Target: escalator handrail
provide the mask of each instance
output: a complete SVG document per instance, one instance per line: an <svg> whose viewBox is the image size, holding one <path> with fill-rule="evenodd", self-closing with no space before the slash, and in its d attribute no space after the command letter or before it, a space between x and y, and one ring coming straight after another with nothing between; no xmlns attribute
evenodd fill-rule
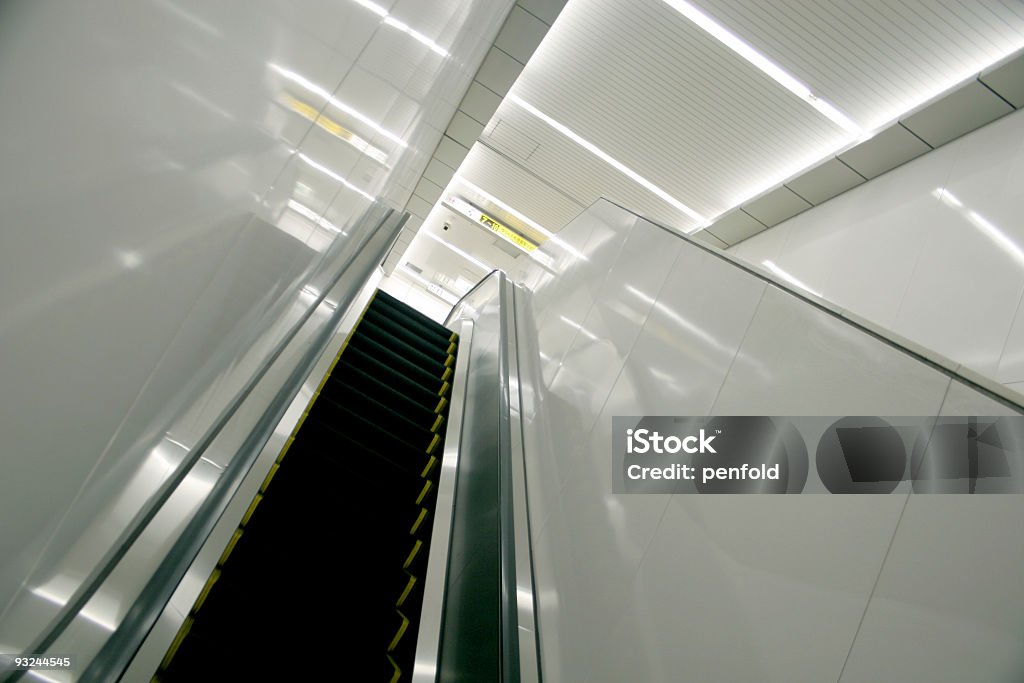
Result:
<svg viewBox="0 0 1024 683"><path fill-rule="evenodd" d="M83 672L81 681L112 683L118 680L164 609L170 597L223 512L236 488L247 473L265 441L280 420L302 382L310 372L359 291L359 287L350 287L339 295L335 311L311 343L258 422L259 428L252 432L201 505L126 613L124 618ZM356 249L352 250L335 276L309 308L288 330L208 433L193 449L187 462L194 464L212 442L310 318L321 305L379 230L387 228L390 234L379 251L383 252L393 244L409 218L409 214L389 210L378 222L376 229L367 231ZM97 580L86 597L75 603L69 602L69 617L59 622L60 628L44 635L52 643L72 621L88 600L102 585L102 580ZM367 271L379 262L379 257L368 261Z"/></svg>
<svg viewBox="0 0 1024 683"><path fill-rule="evenodd" d="M458 309L466 300L495 275L504 272L499 269L494 269L484 276L471 288L457 300L450 311L443 324L446 328L450 325Z"/></svg>

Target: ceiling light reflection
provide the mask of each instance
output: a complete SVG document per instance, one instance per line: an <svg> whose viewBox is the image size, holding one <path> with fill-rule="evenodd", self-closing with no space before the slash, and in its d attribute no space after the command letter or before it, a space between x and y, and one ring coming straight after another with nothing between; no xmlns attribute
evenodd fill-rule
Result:
<svg viewBox="0 0 1024 683"><path fill-rule="evenodd" d="M352 0L357 4L369 10L384 19L383 23L405 33L430 49L437 54L443 57L450 56L447 51L427 36L413 29L403 22L394 18L385 8L369 0Z"/></svg>
<svg viewBox="0 0 1024 683"><path fill-rule="evenodd" d="M348 233L338 227L310 208L294 200L289 200L287 204L288 208L319 225L333 232L348 236Z"/></svg>
<svg viewBox="0 0 1024 683"><path fill-rule="evenodd" d="M369 117L343 102L337 99L325 89L319 86L297 73L274 63L269 63L268 67L283 77L301 86L326 100L335 107L370 127L384 137L403 147L408 147L407 143L397 135L385 129Z"/></svg>
<svg viewBox="0 0 1024 683"><path fill-rule="evenodd" d="M958 211L963 217L975 227L999 249L1012 258L1020 265L1024 267L1024 250L1002 230L978 212L965 206L963 202L945 188L937 188L931 192L947 206Z"/></svg>
<svg viewBox="0 0 1024 683"><path fill-rule="evenodd" d="M478 267L488 272L495 269L494 268L480 261L463 250L450 243L434 233L422 230L419 234L427 237L441 244Z"/></svg>
<svg viewBox="0 0 1024 683"><path fill-rule="evenodd" d="M332 170L313 160L304 153L299 152L297 156L308 165L321 172L344 185L347 188L359 194L369 200L374 201L376 197L357 187L341 176Z"/></svg>
<svg viewBox="0 0 1024 683"><path fill-rule="evenodd" d="M690 233L705 222L706 218L667 192L608 154L564 125L539 110L516 95L508 95L510 100L541 120L545 123L573 141L663 200L696 221L698 225L686 230Z"/></svg>
<svg viewBox="0 0 1024 683"><path fill-rule="evenodd" d="M813 289L791 274L777 266L772 260L765 260L761 262L767 269L780 278L788 283L820 298L825 298L821 293Z"/></svg>

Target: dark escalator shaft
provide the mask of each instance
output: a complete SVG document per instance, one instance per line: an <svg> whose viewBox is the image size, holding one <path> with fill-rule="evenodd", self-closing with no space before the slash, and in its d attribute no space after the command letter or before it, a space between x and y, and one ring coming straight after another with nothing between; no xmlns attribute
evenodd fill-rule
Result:
<svg viewBox="0 0 1024 683"><path fill-rule="evenodd" d="M457 336L391 296L378 290L256 496L164 660L156 678L163 683L241 680L410 680L434 506ZM317 627L323 621L338 625L337 629Z"/></svg>

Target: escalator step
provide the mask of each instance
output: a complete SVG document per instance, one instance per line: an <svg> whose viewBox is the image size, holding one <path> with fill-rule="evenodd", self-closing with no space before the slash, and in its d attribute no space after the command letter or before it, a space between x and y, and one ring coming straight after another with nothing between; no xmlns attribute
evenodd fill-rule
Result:
<svg viewBox="0 0 1024 683"><path fill-rule="evenodd" d="M376 359L388 364L391 368L428 388L438 386L445 379L444 372L450 372L449 368L440 365L436 373L431 369L426 369L422 366L404 357L395 349L378 343L366 335L354 335L350 340L346 354L358 350Z"/></svg>
<svg viewBox="0 0 1024 683"><path fill-rule="evenodd" d="M363 320L359 327L355 336L363 335L381 345L393 349L403 357L430 371L439 375L452 364L448 353L443 354L437 353L436 347L427 346L428 350L424 350L424 345L415 345L405 340L390 334L371 320Z"/></svg>
<svg viewBox="0 0 1024 683"><path fill-rule="evenodd" d="M399 413L366 396L350 393L332 391L321 395L309 413L307 419L317 419L329 424L344 419L343 409L349 411L376 425L380 426L396 437L411 444L424 443L429 444L436 433L411 421Z"/></svg>
<svg viewBox="0 0 1024 683"><path fill-rule="evenodd" d="M415 467L420 467L439 445L439 435L422 429L421 436L413 433L414 441L409 441L381 426L363 417L348 407L334 403L330 408L315 412L311 411L304 425L305 430L312 428L313 432L306 439L318 439L318 449L330 453L330 441L336 439L336 435L343 435L359 443L370 445L373 450L383 455L393 462L413 461Z"/></svg>
<svg viewBox="0 0 1024 683"><path fill-rule="evenodd" d="M378 290L370 307L381 307L389 309L440 337L454 341L452 332L439 323L382 290Z"/></svg>
<svg viewBox="0 0 1024 683"><path fill-rule="evenodd" d="M289 440L246 511L218 565L205 584L188 620L187 635L158 677L165 682L203 680L297 680L307 677L309 667L276 655L282 652L338 651L339 635L336 630L317 628L309 614L327 615L358 627L346 630L344 651L364 654L345 674L362 669L387 652L379 677L393 681L410 680L433 522L448 396L453 376L457 335L384 292L377 293L295 434ZM343 567L331 559L339 554L346 559Z"/></svg>
<svg viewBox="0 0 1024 683"><path fill-rule="evenodd" d="M391 315L388 311L374 311L368 313L360 325L360 329L366 324L365 332L377 337L384 337L399 341L423 354L429 359L436 362L445 363L450 353L451 342L414 328L407 327L402 319Z"/></svg>
<svg viewBox="0 0 1024 683"><path fill-rule="evenodd" d="M368 374L406 394L426 407L431 406L431 397L440 396L437 389L443 384L439 377L422 382L417 378L411 377L389 365L388 360L381 358L375 358L359 348L347 348L342 360L338 365L358 369ZM344 373L345 369L341 367L341 372Z"/></svg>
<svg viewBox="0 0 1024 683"><path fill-rule="evenodd" d="M325 391L335 392L335 387L340 386L339 391L352 391L363 394L394 410L403 414L409 419L423 426L432 425L442 408L438 407L439 399L429 392L415 392L412 396L402 392L400 387L380 381L364 371L350 366L337 368L325 385Z"/></svg>
<svg viewBox="0 0 1024 683"><path fill-rule="evenodd" d="M449 353L451 341L447 335L443 336L435 332L431 331L408 319L397 316L390 310L370 307L363 318L370 321L390 334L422 348L427 354L436 354L443 358L445 353Z"/></svg>

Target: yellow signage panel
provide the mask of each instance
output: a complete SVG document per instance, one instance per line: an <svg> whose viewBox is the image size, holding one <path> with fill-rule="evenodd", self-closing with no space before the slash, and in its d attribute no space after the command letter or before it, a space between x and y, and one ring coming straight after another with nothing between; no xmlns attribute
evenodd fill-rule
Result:
<svg viewBox="0 0 1024 683"><path fill-rule="evenodd" d="M514 244L525 251L531 252L537 249L538 245L528 240L521 235L485 214L481 213L479 220L491 230Z"/></svg>

